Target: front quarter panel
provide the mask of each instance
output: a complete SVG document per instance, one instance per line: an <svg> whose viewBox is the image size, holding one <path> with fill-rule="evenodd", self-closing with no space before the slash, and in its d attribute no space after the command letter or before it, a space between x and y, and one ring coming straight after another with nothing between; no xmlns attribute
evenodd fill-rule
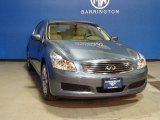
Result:
<svg viewBox="0 0 160 120"><path fill-rule="evenodd" d="M49 77L54 78L55 78L55 76L52 65L52 61L50 57L50 53L53 51L57 51L56 47L55 46L50 44L50 42L46 40L44 44L45 44L45 49L42 59L42 64L45 63L48 69L48 71Z"/></svg>

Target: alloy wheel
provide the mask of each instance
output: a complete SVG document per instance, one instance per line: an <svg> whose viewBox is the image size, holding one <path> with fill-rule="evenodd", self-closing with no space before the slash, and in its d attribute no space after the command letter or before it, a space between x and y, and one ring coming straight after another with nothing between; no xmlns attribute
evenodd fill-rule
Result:
<svg viewBox="0 0 160 120"><path fill-rule="evenodd" d="M48 81L48 75L46 67L43 65L42 72L42 87L44 95L46 96L48 91L48 83L49 79Z"/></svg>

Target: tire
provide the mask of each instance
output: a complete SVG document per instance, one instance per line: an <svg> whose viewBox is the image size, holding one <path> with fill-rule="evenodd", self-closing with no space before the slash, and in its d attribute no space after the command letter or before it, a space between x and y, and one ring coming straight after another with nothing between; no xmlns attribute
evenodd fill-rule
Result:
<svg viewBox="0 0 160 120"><path fill-rule="evenodd" d="M30 62L29 51L27 49L27 69L30 71L32 67Z"/></svg>
<svg viewBox="0 0 160 120"><path fill-rule="evenodd" d="M42 88L41 86L42 90L41 88L42 95L45 100L51 101L56 100L56 97L52 95L51 96L49 85L49 77L47 68L45 64L43 64L41 70L41 82Z"/></svg>

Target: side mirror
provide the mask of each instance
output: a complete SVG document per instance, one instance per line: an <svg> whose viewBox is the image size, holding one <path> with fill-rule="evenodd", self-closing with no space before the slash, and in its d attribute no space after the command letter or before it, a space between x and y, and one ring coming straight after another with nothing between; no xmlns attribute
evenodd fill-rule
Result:
<svg viewBox="0 0 160 120"><path fill-rule="evenodd" d="M111 39L112 41L117 42L118 41L118 37L116 36L112 36Z"/></svg>
<svg viewBox="0 0 160 120"><path fill-rule="evenodd" d="M41 41L41 35L37 34L32 34L32 37L34 40Z"/></svg>

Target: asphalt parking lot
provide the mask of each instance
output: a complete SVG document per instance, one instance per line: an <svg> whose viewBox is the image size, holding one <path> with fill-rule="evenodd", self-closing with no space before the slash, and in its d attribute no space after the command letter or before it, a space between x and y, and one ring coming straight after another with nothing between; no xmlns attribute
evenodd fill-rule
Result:
<svg viewBox="0 0 160 120"><path fill-rule="evenodd" d="M44 101L41 97L39 86L40 86L39 78L35 72L35 71L28 72L25 66L25 62L13 62L1 61L0 64L0 119L3 120L133 120L137 119L142 120L158 120L160 112L160 61L156 62L147 62L149 70L148 81L147 87L142 93L135 95L123 97L88 100L74 100L60 99L56 101Z"/></svg>

